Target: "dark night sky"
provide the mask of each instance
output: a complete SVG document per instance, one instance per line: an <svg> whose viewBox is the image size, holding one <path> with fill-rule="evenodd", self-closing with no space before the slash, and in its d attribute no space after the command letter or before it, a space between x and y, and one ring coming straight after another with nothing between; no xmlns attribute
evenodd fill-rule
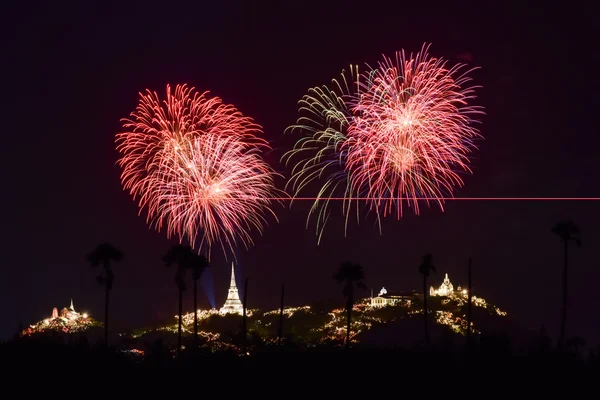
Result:
<svg viewBox="0 0 600 400"><path fill-rule="evenodd" d="M2 12L3 138L0 174L4 189L0 201L5 213L1 240L3 272L0 281L0 339L15 333L19 321L26 325L49 315L53 306L64 307L73 296L76 307L102 317L102 292L84 258L101 241L110 241L124 251L126 258L117 268L113 294L114 326L126 328L156 321L176 314L176 290L172 271L164 269L160 257L171 245L164 232L150 230L128 194L121 189L114 140L121 122L137 105L138 93L148 88L163 94L166 84L185 83L223 98L260 123L276 151L267 157L274 167L285 172L277 160L296 138L283 135L283 130L297 119L297 102L309 87L327 83L350 63L375 63L381 55L399 50L418 51L424 42L432 43L430 53L457 62L458 55L468 52L482 69L474 74L486 115L480 130L485 138L474 158L474 176L468 176L456 196L599 197L597 155L598 32L593 28L592 9L533 7L505 2L436 6L431 2L342 2L272 1L164 3L79 2L76 6L57 1L38 5L31 2ZM304 304L329 297L341 300L341 290L330 277L339 263L348 259L364 265L368 287L407 290L420 287L419 262L424 252L432 251L438 271L432 281L438 285L447 271L455 284L466 282L466 259L473 256L476 293L497 304L533 330L544 324L553 336L558 328L562 247L550 229L558 219L573 218L582 228L584 247L572 252L568 333L585 337L589 344L600 344L600 323L598 319L600 270L595 252L600 241L600 202L450 202L444 211L424 208L420 216L386 219L380 236L372 218L350 226L348 237L343 237L342 218L333 219L319 247L312 229L304 229L309 204L276 208L280 223L271 222L263 236L256 236L255 247L240 250L240 276L250 278L249 307L276 307L280 284L285 281L289 304ZM229 265L216 256L206 283L220 307L229 281Z"/></svg>

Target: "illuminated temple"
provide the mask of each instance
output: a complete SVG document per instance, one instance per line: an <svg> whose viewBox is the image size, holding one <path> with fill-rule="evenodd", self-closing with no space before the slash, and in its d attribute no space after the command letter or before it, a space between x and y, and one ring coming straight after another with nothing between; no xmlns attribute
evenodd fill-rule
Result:
<svg viewBox="0 0 600 400"><path fill-rule="evenodd" d="M401 303L410 305L412 300L416 295L414 291L412 293L390 292L384 287L383 287L375 298L371 293L370 306L373 307L384 307L390 305L396 305ZM457 293L463 296L467 296L467 291L463 289L459 286L455 289L449 278L447 272L442 284L437 288L431 285L429 292L429 296L451 296Z"/></svg>
<svg viewBox="0 0 600 400"><path fill-rule="evenodd" d="M55 307L53 308L51 316L42 320L35 324L30 326L21 332L22 336L27 335L31 335L35 333L40 333L49 330L60 331L66 333L82 332L97 323L86 313L80 313L75 310L72 299L71 300L70 306L62 308L60 311Z"/></svg>
<svg viewBox="0 0 600 400"><path fill-rule="evenodd" d="M448 275L446 272L445 277L443 282L438 289L435 289L432 285L430 288L430 296L448 296L452 294L453 294L454 290L453 286L449 279Z"/></svg>
<svg viewBox="0 0 600 400"><path fill-rule="evenodd" d="M384 307L384 306L400 304L402 302L410 306L411 302L412 296L407 294L399 293L392 293L388 292L384 286L380 291L376 297L371 296L371 300L370 303L371 307Z"/></svg>
<svg viewBox="0 0 600 400"><path fill-rule="evenodd" d="M83 314L83 315L75 311L73 303L73 300L71 299L70 307L68 308L63 308L60 312L60 316L61 318L65 318L71 320L76 320L82 317L87 319L87 314ZM59 313L57 307L53 308L51 319L55 319L59 317Z"/></svg>
<svg viewBox="0 0 600 400"><path fill-rule="evenodd" d="M243 306L240 300L235 278L234 268L234 264L232 262L231 279L230 286L228 291L228 295L224 305L219 311L222 314L234 313L241 314L243 313Z"/></svg>

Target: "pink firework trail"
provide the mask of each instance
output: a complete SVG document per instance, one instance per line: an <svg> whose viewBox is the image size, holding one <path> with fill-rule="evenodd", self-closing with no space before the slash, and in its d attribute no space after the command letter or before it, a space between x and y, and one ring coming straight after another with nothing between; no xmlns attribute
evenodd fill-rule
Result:
<svg viewBox="0 0 600 400"><path fill-rule="evenodd" d="M474 147L472 142L480 135L472 125L475 117L483 113L481 107L467 104L474 98L475 87L468 86L470 79L467 75L470 71L462 73L463 65L458 65L448 68L444 60L429 57L425 45L420 52L407 58L404 51L397 52L395 59L385 57L378 67L367 72L359 84L361 94L350 99L352 111L355 117L348 129L348 139L342 146L347 155L345 167L354 190L372 199L370 207L385 216L396 208L398 219L402 214L402 201L393 199L405 199L418 215L418 201L435 198L437 203L442 207L442 199L464 184L457 171L470 172L468 155Z"/></svg>
<svg viewBox="0 0 600 400"><path fill-rule="evenodd" d="M177 235L180 241L187 239L199 252L205 247L209 252L218 242L226 255L228 250L233 251L239 239L246 247L252 243L251 231L256 230L262 232L266 222L266 214L274 215L270 207L272 199L280 193L274 188L274 172L263 159L261 153L269 148L267 142L257 136L262 128L230 105L226 105L217 97L209 98L206 93L199 94L184 85L178 85L173 93L168 85L166 100L161 101L156 93L141 94L139 105L129 119L123 119L125 132L117 134L117 150L123 155L118 162L122 169L121 180L124 188L139 200L140 213L147 209L147 222L159 231L166 225L168 236Z"/></svg>

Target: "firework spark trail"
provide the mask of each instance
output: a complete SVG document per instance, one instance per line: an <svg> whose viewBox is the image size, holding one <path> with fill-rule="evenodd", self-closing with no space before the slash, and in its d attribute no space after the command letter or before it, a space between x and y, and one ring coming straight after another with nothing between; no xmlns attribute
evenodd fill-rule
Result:
<svg viewBox="0 0 600 400"><path fill-rule="evenodd" d="M135 199L139 197L139 210L147 209L147 222L159 231L166 225L167 236L178 235L181 242L186 238L194 248L201 234L198 251L207 248L209 256L212 247L219 242L225 254L240 240L246 247L252 243L251 231L255 229L261 232L266 223L265 213L274 215L270 207L272 199L280 193L274 188L274 172L262 158L261 152L269 149L267 142L255 135L261 134L261 127L230 105L224 105L218 97L208 98L207 93L198 94L184 85L178 85L173 93L168 85L166 100L162 103L156 93L140 94L140 103L129 119L124 119L125 132L117 134L117 149L123 156L117 163L123 168L121 179L124 189L128 189Z"/></svg>
<svg viewBox="0 0 600 400"><path fill-rule="evenodd" d="M315 199L307 219L307 226L312 215L316 215L317 224L316 232L320 239L329 215L329 199L344 199L343 209L347 219L349 215L354 193L349 183L347 173L344 169L346 155L340 150L347 137L347 130L352 121L352 113L347 104L347 98L355 95L358 88L358 68L351 66L348 73L343 70L339 79L332 79L331 87L325 86L311 88L299 102L301 115L296 124L285 130L293 133L297 131L304 136L296 142L293 149L287 152L281 159L287 164L294 163L291 174L286 185L286 190L291 188L296 201L300 193L312 182L325 179Z"/></svg>
<svg viewBox="0 0 600 400"><path fill-rule="evenodd" d="M268 199L271 195L273 184L273 174L267 164L263 162L258 152L253 149L246 151L244 143L232 137L218 137L213 135L203 140L195 140L179 151L180 161L167 160L162 168L163 173L155 178L156 198L149 207L158 207L151 211L167 220L169 234L177 233L182 241L184 234L195 244L198 232L203 231L201 246L204 242L210 247L217 241L233 249L237 237L247 246L253 242L250 233L254 228L261 233L266 221L262 211L268 208Z"/></svg>
<svg viewBox="0 0 600 400"><path fill-rule="evenodd" d="M329 214L328 207L330 200L343 200L347 228L350 205L355 200L366 200L369 210L375 212L378 222L395 208L399 219L402 214L402 199L419 214L419 200L428 203L433 200L443 209L443 200L450 198L455 188L463 186L459 172L470 173L468 156L479 133L472 125L478 115L483 113L482 108L467 104L474 99L475 86L467 87L470 79L462 64L447 69L445 60L428 57L428 46L424 45L420 53L406 57L404 51L397 52L395 59L384 57L377 68L367 68L367 72L359 74L356 67L348 78L343 72L341 81L333 80L332 89L324 86L310 89L300 102L300 113L309 115L301 117L288 131L299 131L304 135L284 157L288 164L295 156L295 163L288 184L293 190L293 199L299 200L301 191L311 182L321 180L321 185L306 222L317 212L317 234L320 240Z"/></svg>
<svg viewBox="0 0 600 400"><path fill-rule="evenodd" d="M464 66L460 64L448 69L444 60L429 57L427 53L428 48L424 46L416 56L407 58L404 51L397 52L395 60L387 57L378 66L367 73L368 78L361 81L361 95L350 100L355 118L349 128L349 139L341 147L348 152L346 167L352 186L358 190L364 188L374 199L395 198L405 198L417 215L419 211L418 201L434 198L443 210L441 199L463 184L458 169L470 173L467 154L473 149L473 140L479 136L478 131L471 126L474 117L482 113L480 107L467 105L474 97L474 87L465 86L471 79L465 74L459 75ZM370 206L385 217L395 206L398 218L402 216L402 203L391 200L374 200Z"/></svg>

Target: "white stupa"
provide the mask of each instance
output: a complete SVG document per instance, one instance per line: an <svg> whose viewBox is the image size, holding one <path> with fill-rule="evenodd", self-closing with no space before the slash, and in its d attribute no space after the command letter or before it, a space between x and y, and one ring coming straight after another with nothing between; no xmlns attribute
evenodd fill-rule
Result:
<svg viewBox="0 0 600 400"><path fill-rule="evenodd" d="M234 268L234 264L232 262L231 279L230 286L228 291L228 295L224 305L219 311L222 314L232 313L243 314L243 305L240 300L235 278Z"/></svg>

